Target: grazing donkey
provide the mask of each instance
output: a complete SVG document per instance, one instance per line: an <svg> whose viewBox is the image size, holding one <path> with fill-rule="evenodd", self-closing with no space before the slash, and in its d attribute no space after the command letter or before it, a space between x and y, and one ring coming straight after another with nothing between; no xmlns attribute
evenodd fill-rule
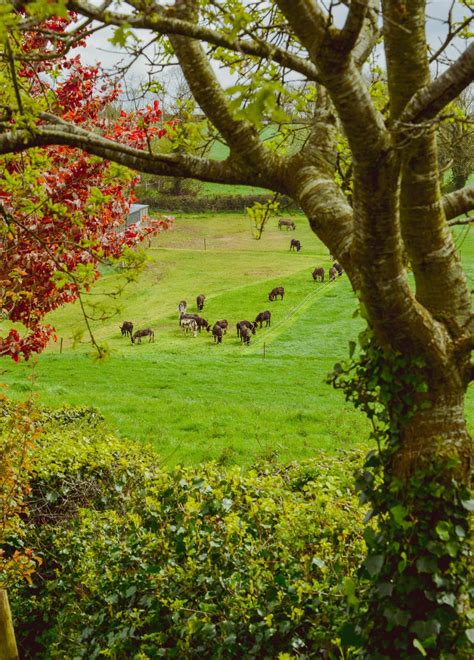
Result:
<svg viewBox="0 0 474 660"><path fill-rule="evenodd" d="M271 312L267 310L258 314L255 320L255 325L260 322L260 328L262 328L263 324L263 322L265 322L267 327L271 325Z"/></svg>
<svg viewBox="0 0 474 660"><path fill-rule="evenodd" d="M222 329L224 334L228 333L227 332L228 325L229 325L227 320L223 319L224 320L220 320L216 321L216 325L220 326Z"/></svg>
<svg viewBox="0 0 474 660"><path fill-rule="evenodd" d="M210 324L203 318L197 315L195 317L194 315L195 322L196 321L199 332L201 332L201 329L204 328L209 332L211 328Z"/></svg>
<svg viewBox="0 0 474 660"><path fill-rule="evenodd" d="M133 331L133 323L131 322L125 321L120 328L122 336L128 336L132 337Z"/></svg>
<svg viewBox="0 0 474 660"><path fill-rule="evenodd" d="M214 342L219 344L222 343L223 330L222 327L217 324L215 324L212 329L212 334L214 338Z"/></svg>
<svg viewBox="0 0 474 660"><path fill-rule="evenodd" d="M338 272L335 267L331 267L329 270L328 277L329 277L329 281L335 281L338 276Z"/></svg>
<svg viewBox="0 0 474 660"><path fill-rule="evenodd" d="M198 310L200 311L202 310L204 306L205 296L204 294L199 294L196 299L197 305Z"/></svg>
<svg viewBox="0 0 474 660"><path fill-rule="evenodd" d="M334 262L333 264L333 268L337 270L338 276L340 276L342 275L344 271L342 266L337 262Z"/></svg>
<svg viewBox="0 0 474 660"><path fill-rule="evenodd" d="M281 300L283 300L285 291L284 292L284 287L274 287L268 296L269 301L275 301L279 295L281 296Z"/></svg>
<svg viewBox="0 0 474 660"><path fill-rule="evenodd" d="M141 344L141 340L143 336L144 337L148 336L149 338L149 342L153 341L154 343L154 332L152 329L148 328L148 329L141 330L137 330L131 337L131 339L132 343L136 343Z"/></svg>
<svg viewBox="0 0 474 660"><path fill-rule="evenodd" d="M295 222L290 219L280 219L278 223L278 226L281 231L282 227L286 227L288 231L290 229L294 231L296 228Z"/></svg>
<svg viewBox="0 0 474 660"><path fill-rule="evenodd" d="M290 251L292 251L296 249L297 252L301 251L301 246L302 248L300 241L296 239L291 239L290 246Z"/></svg>
<svg viewBox="0 0 474 660"><path fill-rule="evenodd" d="M249 327L245 326L240 329L240 334L241 342L245 344L249 345L251 337L251 332Z"/></svg>
<svg viewBox="0 0 474 660"><path fill-rule="evenodd" d="M180 313L179 320L179 324L181 327L183 319L196 319L200 318L199 315L191 313Z"/></svg>
<svg viewBox="0 0 474 660"><path fill-rule="evenodd" d="M183 328L185 334L191 333L192 332L194 337L198 336L197 335L198 330L198 326L197 322L195 318L183 318L181 323L181 327Z"/></svg>
<svg viewBox="0 0 474 660"><path fill-rule="evenodd" d="M187 303L185 300L181 300L178 306L178 310L180 315L183 314L185 314L187 309Z"/></svg>
<svg viewBox="0 0 474 660"><path fill-rule="evenodd" d="M324 281L324 277L325 273L324 268L320 267L316 267L312 274L313 280L318 281Z"/></svg>
<svg viewBox="0 0 474 660"><path fill-rule="evenodd" d="M249 329L255 336L256 332L256 323L253 323L247 320L241 320L243 321L239 321L236 325L237 335L239 338L241 335L241 330L245 327Z"/></svg>

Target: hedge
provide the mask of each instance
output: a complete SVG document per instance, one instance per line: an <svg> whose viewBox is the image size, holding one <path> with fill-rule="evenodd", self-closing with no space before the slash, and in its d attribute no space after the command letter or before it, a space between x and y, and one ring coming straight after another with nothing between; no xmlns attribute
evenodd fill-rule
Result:
<svg viewBox="0 0 474 660"><path fill-rule="evenodd" d="M140 203L149 205L152 210L163 212L185 213L217 211L239 211L244 212L246 208L251 206L256 202L263 203L272 198L272 194L262 195L222 195L206 196L186 195L175 196L163 194L149 189L148 191L144 191L139 194ZM280 200L280 208L285 211L295 212L300 210L293 200L283 196Z"/></svg>
<svg viewBox="0 0 474 660"><path fill-rule="evenodd" d="M347 619L346 595L353 593L353 576L364 555L363 514L351 486L352 472L364 452L342 452L335 456L321 454L314 460L286 465L264 461L245 472L213 463L194 468L180 467L169 473L161 468L155 453L108 435L97 413L91 410L69 411L43 415L45 429L37 454L24 541L44 559L30 586L20 583L10 595L22 658L230 658L288 658L331 657L340 656L340 632Z"/></svg>

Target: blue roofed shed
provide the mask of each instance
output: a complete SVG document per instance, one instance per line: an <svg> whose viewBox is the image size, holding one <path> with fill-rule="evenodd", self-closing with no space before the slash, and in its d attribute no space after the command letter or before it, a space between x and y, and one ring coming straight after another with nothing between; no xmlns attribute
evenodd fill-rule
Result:
<svg viewBox="0 0 474 660"><path fill-rule="evenodd" d="M148 216L148 212L149 206L141 204L131 204L129 213L126 219L126 225L128 226L132 224L139 226L144 218Z"/></svg>

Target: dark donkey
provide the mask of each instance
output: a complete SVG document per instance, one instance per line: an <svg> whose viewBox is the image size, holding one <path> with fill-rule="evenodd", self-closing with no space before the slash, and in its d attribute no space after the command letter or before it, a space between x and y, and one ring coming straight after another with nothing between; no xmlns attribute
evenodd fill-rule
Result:
<svg viewBox="0 0 474 660"><path fill-rule="evenodd" d="M320 267L318 267L313 271L312 276L315 281L324 281L324 277L325 273L324 268Z"/></svg>
<svg viewBox="0 0 474 660"><path fill-rule="evenodd" d="M147 329L139 330L135 332L131 338L132 343L136 343L141 344L141 340L143 336L144 337L148 336L149 338L149 342L153 341L154 343L154 332L152 329L148 328Z"/></svg>
<svg viewBox="0 0 474 660"><path fill-rule="evenodd" d="M240 330L240 334L241 342L248 345L250 344L251 335L251 331L249 327L245 326L243 326Z"/></svg>
<svg viewBox="0 0 474 660"><path fill-rule="evenodd" d="M216 323L213 327L212 330L212 334L214 338L214 342L219 344L222 343L223 329L223 328Z"/></svg>
<svg viewBox="0 0 474 660"><path fill-rule="evenodd" d="M248 328L255 336L256 332L256 323L253 323L247 320L244 320L240 321L236 324L237 336L240 337L243 328Z"/></svg>
<svg viewBox="0 0 474 660"><path fill-rule="evenodd" d="M199 294L196 299L197 305L198 310L200 311L202 310L204 306L205 296L204 294Z"/></svg>
<svg viewBox="0 0 474 660"><path fill-rule="evenodd" d="M260 328L262 328L263 324L263 322L266 322L266 326L270 326L271 322L271 312L267 310L263 312L260 312L257 316L255 320L255 325L260 322Z"/></svg>
<svg viewBox="0 0 474 660"><path fill-rule="evenodd" d="M211 329L211 327L207 320L195 314L194 318L197 324L197 326L200 333L203 327L204 328L209 332Z"/></svg>
<svg viewBox="0 0 474 660"><path fill-rule="evenodd" d="M297 252L301 251L301 246L302 248L300 241L296 239L291 239L290 246L290 251L293 251L295 248Z"/></svg>
<svg viewBox="0 0 474 660"><path fill-rule="evenodd" d="M335 281L338 276L338 272L336 268L332 267L329 270L328 277L329 275L329 281Z"/></svg>
<svg viewBox="0 0 474 660"><path fill-rule="evenodd" d="M276 300L279 295L281 296L281 300L283 300L285 291L284 292L284 287L276 287L274 288L273 288L268 297L269 301L273 301Z"/></svg>
<svg viewBox="0 0 474 660"><path fill-rule="evenodd" d="M224 334L227 334L228 322L226 319L224 319L216 321L216 325L220 326L222 329Z"/></svg>
<svg viewBox="0 0 474 660"><path fill-rule="evenodd" d="M131 322L125 321L120 328L122 336L128 336L132 337L133 329L133 323Z"/></svg>
<svg viewBox="0 0 474 660"><path fill-rule="evenodd" d="M338 262L334 262L333 264L333 268L337 271L339 277L340 276L343 274L343 268Z"/></svg>

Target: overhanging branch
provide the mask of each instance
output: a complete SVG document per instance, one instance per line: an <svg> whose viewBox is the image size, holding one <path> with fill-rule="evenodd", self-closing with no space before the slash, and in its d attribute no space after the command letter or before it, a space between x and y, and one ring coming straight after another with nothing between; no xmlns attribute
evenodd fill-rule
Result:
<svg viewBox="0 0 474 660"><path fill-rule="evenodd" d="M442 198L444 212L447 220L451 220L472 210L474 210L474 184L473 186L469 186L448 194ZM449 225L460 224L469 224L466 222L459 221L457 222L450 222ZM471 222L474 220L472 217Z"/></svg>
<svg viewBox="0 0 474 660"><path fill-rule="evenodd" d="M162 13L163 8L155 3L149 4L146 10L140 11L135 15L131 15L102 10L84 0L71 0L68 4L69 8L84 16L99 21L105 25L125 26L133 28L147 29L161 35L177 35L191 38L238 53L265 59L270 59L287 68L301 74L310 80L319 81L317 68L311 61L305 60L282 48L264 42L230 37L220 30L213 29L175 17L171 17ZM131 2L138 7L140 3Z"/></svg>
<svg viewBox="0 0 474 660"><path fill-rule="evenodd" d="M240 168L231 157L224 161L216 161L183 154L151 154L113 141L63 121L59 121L54 124L50 123L39 127L33 132L22 130L13 130L0 133L0 154L18 153L36 147L55 145L64 145L79 149L138 171L163 176L187 177L209 182L248 185L254 185L254 178Z"/></svg>

